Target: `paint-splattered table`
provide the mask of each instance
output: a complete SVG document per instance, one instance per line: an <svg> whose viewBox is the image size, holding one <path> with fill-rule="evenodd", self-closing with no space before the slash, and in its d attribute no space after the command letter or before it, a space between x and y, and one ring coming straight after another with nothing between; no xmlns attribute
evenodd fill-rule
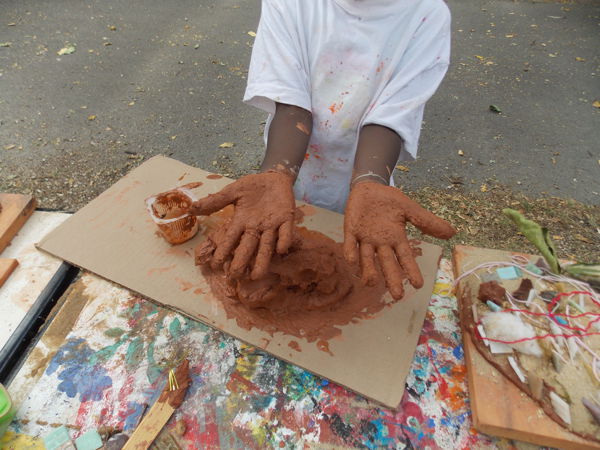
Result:
<svg viewBox="0 0 600 450"><path fill-rule="evenodd" d="M452 274L449 261L443 259L402 402L398 411L385 409L325 380L284 362L211 328L137 297L128 291L90 274L84 274L63 297L63 306L32 352L9 388L19 408L17 418L3 441L8 448L40 445L39 438L61 425L68 426L73 438L88 430L106 426L131 432L148 405L153 403L166 381L167 369L185 357L190 359L193 382L182 407L178 409L161 435L177 442L181 448L335 448L346 447L387 448L478 448L511 447L510 443L479 434L472 428L460 331L458 325L456 297L448 295Z"/></svg>

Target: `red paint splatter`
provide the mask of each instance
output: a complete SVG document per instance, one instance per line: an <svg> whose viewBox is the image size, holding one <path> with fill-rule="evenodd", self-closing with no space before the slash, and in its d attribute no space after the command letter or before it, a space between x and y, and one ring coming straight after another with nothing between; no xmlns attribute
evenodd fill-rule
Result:
<svg viewBox="0 0 600 450"><path fill-rule="evenodd" d="M332 114L334 114L340 111L343 106L343 102L337 103L334 102L333 104L328 107Z"/></svg>
<svg viewBox="0 0 600 450"><path fill-rule="evenodd" d="M215 174L211 174L207 176L207 179L219 179L224 177L221 175Z"/></svg>
<svg viewBox="0 0 600 450"><path fill-rule="evenodd" d="M194 290L194 294L198 295L200 294L204 294L204 291L202 289L198 288Z"/></svg>
<svg viewBox="0 0 600 450"><path fill-rule="evenodd" d="M310 158L310 154L307 152L305 155L305 160L308 160Z"/></svg>
<svg viewBox="0 0 600 450"><path fill-rule="evenodd" d="M242 391L258 393L262 395L266 395L261 389L249 380L245 378L237 372L231 373L231 375L227 383L227 388L232 392L238 392Z"/></svg>

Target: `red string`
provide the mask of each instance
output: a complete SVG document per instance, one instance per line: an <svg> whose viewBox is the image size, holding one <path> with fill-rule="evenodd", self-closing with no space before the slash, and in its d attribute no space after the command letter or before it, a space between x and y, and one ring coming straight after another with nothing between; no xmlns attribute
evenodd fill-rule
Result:
<svg viewBox="0 0 600 450"><path fill-rule="evenodd" d="M576 315L562 314L556 314L551 311L561 297L582 294L589 296L596 305L600 305L594 298L592 293L585 291L573 291L558 294L554 297L548 307L548 313L538 313L527 310L515 309L506 309L505 311L521 313L536 316L550 317L556 323L562 327L570 330L583 332L579 334L554 334L550 333L542 335L524 338L512 341L501 340L481 336L478 329L475 334L479 339L506 344L514 344L528 341L544 339L550 337L554 338L561 337L565 338L580 337L584 337L596 335L600 335L600 332L587 332L592 325L600 320L600 314L588 312ZM585 328L577 327L573 327L561 324L556 320L556 317L578 318L586 316L593 316L597 318L590 321Z"/></svg>

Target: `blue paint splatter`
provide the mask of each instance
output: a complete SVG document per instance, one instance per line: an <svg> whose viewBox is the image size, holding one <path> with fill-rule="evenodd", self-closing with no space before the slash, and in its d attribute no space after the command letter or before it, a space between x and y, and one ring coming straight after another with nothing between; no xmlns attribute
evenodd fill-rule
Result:
<svg viewBox="0 0 600 450"><path fill-rule="evenodd" d="M73 398L79 393L81 402L92 401L97 401L101 399L104 390L112 386L112 380L107 374L106 370L100 366L94 366L89 363L95 354L82 338L69 339L57 352L50 362L46 372L49 376L59 370L58 378L61 382L58 386L58 390L65 393L68 397Z"/></svg>
<svg viewBox="0 0 600 450"><path fill-rule="evenodd" d="M132 402L128 402L127 406L128 410L124 425L124 431L127 431L135 429L144 411L144 404L140 403Z"/></svg>
<svg viewBox="0 0 600 450"><path fill-rule="evenodd" d="M458 359L463 359L464 354L462 344L460 344L454 348L453 351L454 356Z"/></svg>

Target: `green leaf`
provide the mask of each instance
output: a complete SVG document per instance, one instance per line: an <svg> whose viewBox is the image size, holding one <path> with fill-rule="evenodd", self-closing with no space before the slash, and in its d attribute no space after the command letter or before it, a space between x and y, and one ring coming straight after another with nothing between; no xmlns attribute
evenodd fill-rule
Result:
<svg viewBox="0 0 600 450"><path fill-rule="evenodd" d="M501 109L497 106L492 104L492 105L489 106L490 111L497 113L502 113Z"/></svg>
<svg viewBox="0 0 600 450"><path fill-rule="evenodd" d="M507 208L502 211L507 217L513 221L521 233L531 242L535 245L545 259L553 273L558 274L561 272L561 268L558 259L556 255L556 251L548 233L547 228L541 226L535 222L526 218L519 212L509 208Z"/></svg>

